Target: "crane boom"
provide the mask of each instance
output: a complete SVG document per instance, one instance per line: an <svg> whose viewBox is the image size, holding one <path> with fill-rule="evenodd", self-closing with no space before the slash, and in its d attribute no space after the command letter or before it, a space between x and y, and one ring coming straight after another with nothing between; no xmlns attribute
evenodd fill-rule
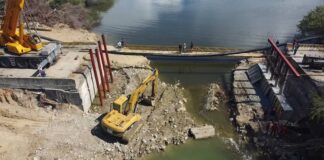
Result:
<svg viewBox="0 0 324 160"><path fill-rule="evenodd" d="M33 50L38 51L42 49L43 48L43 44L42 44L40 39L38 35L32 34L26 34L24 33L24 29L23 20L21 12L23 11L25 5L25 0L7 0L6 3L6 7L4 19L3 23L1 27L0 36L0 44L1 46L6 48L9 52L14 53L19 55L28 53ZM19 23L19 28L17 31L17 26Z"/></svg>
<svg viewBox="0 0 324 160"><path fill-rule="evenodd" d="M4 17L3 24L1 27L2 32L3 30L3 35L6 36L11 37L15 35L16 33L17 26L19 21L19 17L24 7L24 0L8 0L6 8L5 16Z"/></svg>

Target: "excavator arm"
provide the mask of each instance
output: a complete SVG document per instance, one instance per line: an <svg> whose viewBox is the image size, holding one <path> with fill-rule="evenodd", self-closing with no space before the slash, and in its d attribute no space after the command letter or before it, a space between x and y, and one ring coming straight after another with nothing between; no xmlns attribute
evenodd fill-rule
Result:
<svg viewBox="0 0 324 160"><path fill-rule="evenodd" d="M3 31L3 36L10 37L11 37L15 36L17 27L19 20L20 14L24 7L24 0L7 0L6 13L4 17L3 24L1 27L2 33Z"/></svg>
<svg viewBox="0 0 324 160"><path fill-rule="evenodd" d="M153 74L147 77L146 78L139 86L131 95L128 102L128 111L127 109L126 113L133 113L135 112L135 108L139 98L145 91L151 81L152 83L152 93L151 97L155 97L155 95L157 91L157 83L156 79L157 79L159 74L158 70L153 70Z"/></svg>

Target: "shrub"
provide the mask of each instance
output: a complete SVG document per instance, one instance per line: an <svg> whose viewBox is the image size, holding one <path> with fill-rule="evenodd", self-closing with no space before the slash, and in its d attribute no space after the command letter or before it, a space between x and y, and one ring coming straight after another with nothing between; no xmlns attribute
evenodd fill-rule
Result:
<svg viewBox="0 0 324 160"><path fill-rule="evenodd" d="M26 15L31 16L37 21L48 26L52 26L59 23L63 23L68 25L74 28L86 28L88 29L100 23L101 16L99 11L104 11L110 8L113 4L114 0L99 0L94 3L90 6L87 7L86 4L87 0L50 0L52 1L44 0L28 0L29 7L25 11Z"/></svg>
<svg viewBox="0 0 324 160"><path fill-rule="evenodd" d="M300 22L300 23L298 26L299 30L303 33L301 34L320 34L324 33L324 6L319 6L317 7L306 15Z"/></svg>
<svg viewBox="0 0 324 160"><path fill-rule="evenodd" d="M322 121L324 120L324 98L323 96L315 95L313 97L313 107L311 113L311 118L315 120Z"/></svg>

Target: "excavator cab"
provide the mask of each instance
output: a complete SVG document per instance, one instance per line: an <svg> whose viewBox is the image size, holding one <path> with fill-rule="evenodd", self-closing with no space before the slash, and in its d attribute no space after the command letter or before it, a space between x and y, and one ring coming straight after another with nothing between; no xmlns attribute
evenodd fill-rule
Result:
<svg viewBox="0 0 324 160"><path fill-rule="evenodd" d="M115 110L119 112L120 113L124 113L126 109L128 101L128 98L125 96L123 95L121 96L114 101L112 105L113 110Z"/></svg>

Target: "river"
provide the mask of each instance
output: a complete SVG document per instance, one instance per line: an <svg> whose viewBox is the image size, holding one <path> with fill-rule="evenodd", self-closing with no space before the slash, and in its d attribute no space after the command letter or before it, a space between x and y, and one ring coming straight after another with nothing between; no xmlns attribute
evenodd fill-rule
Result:
<svg viewBox="0 0 324 160"><path fill-rule="evenodd" d="M282 42L290 40L298 31L296 26L301 19L311 10L320 4L324 4L324 0L310 0L306 1L302 0L186 0L116 0L113 7L104 13L101 25L93 29L96 32L108 35L110 43L115 43L123 38L128 43L134 44L157 45L176 45L181 43L193 41L195 45L249 49L257 47L262 47L266 45L266 37L272 36ZM159 153L154 153L144 159L166 159L170 160L185 159L191 160L202 159L206 160L247 159L246 153L253 154L253 151L245 152L242 146L239 150L235 144L236 136L228 119L227 107L226 103L219 106L220 110L212 113L204 113L200 111L204 105L209 84L213 82L219 83L229 92L231 83L231 71L237 61L227 62L214 61L209 58L200 60L152 60L152 66L160 69L160 79L167 83L176 83L178 80L185 89L185 94L188 101L186 105L187 109L196 120L214 125L219 135L212 139L195 141L190 139L185 145L175 146L168 146L165 152Z"/></svg>
<svg viewBox="0 0 324 160"><path fill-rule="evenodd" d="M214 138L205 140L190 140L186 144L179 146L170 145L165 152L155 153L145 158L151 160L165 160L163 159L174 160L182 159L195 160L201 159L208 160L238 160L245 156L232 145L228 143L230 139L236 139L236 136L233 130L232 126L228 118L227 106L225 102L218 107L218 111L212 112L205 112L203 108L205 103L206 103L209 84L215 82L219 84L229 92L231 85L231 71L238 59L236 58L227 59L226 63L217 62L219 57L217 58L203 58L192 60L184 58L184 59L171 60L151 59L151 63L153 67L159 68L160 72L160 80L166 83L173 84L180 82L181 86L185 88L185 97L189 100L186 104L187 111L190 112L195 120L204 123L212 124L216 129L218 136Z"/></svg>
<svg viewBox="0 0 324 160"><path fill-rule="evenodd" d="M238 48L243 48L245 49L265 46L267 37L272 36L282 42L289 40L296 34L298 30L296 26L303 17L305 15L317 5L324 4L324 0L227 0L116 0L113 7L103 14L102 24L93 29L95 32L107 34L111 42L115 43L123 38L129 43L134 44L169 45L176 45L181 43L193 41L194 44L202 46L208 46Z"/></svg>

